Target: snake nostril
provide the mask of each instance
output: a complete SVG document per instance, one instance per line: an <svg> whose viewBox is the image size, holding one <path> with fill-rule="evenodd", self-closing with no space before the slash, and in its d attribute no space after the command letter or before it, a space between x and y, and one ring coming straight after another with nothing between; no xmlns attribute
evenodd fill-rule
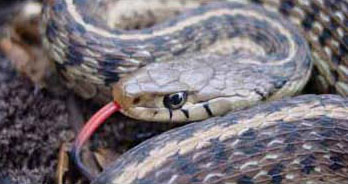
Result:
<svg viewBox="0 0 348 184"><path fill-rule="evenodd" d="M154 111L153 114L153 116L156 116L158 113L158 111Z"/></svg>
<svg viewBox="0 0 348 184"><path fill-rule="evenodd" d="M140 103L140 98L138 97L133 100L133 104L135 104L135 105Z"/></svg>

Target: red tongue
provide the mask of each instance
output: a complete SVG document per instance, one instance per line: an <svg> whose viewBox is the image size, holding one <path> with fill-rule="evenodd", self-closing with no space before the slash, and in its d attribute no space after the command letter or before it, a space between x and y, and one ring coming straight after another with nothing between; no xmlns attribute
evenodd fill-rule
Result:
<svg viewBox="0 0 348 184"><path fill-rule="evenodd" d="M82 173L87 177L90 179L94 179L94 174L87 169L83 164L81 161L79 154L83 145L91 136L101 124L114 113L120 110L121 109L120 105L116 102L110 102L110 103L106 105L91 117L89 121L88 121L80 132L75 141L71 151L73 160L75 161L79 169L81 169Z"/></svg>
<svg viewBox="0 0 348 184"><path fill-rule="evenodd" d="M100 125L104 123L104 121L108 118L114 113L120 110L121 108L118 103L114 102L112 102L106 105L91 117L89 121L88 121L80 132L78 136L75 141L75 146L78 148L82 147L82 146L90 137L96 130Z"/></svg>

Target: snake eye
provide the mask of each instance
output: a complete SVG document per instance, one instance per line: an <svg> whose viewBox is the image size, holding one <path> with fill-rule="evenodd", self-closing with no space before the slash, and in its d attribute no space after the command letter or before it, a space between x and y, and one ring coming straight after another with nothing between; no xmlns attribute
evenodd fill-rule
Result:
<svg viewBox="0 0 348 184"><path fill-rule="evenodd" d="M163 102L165 107L169 109L178 109L182 107L186 102L187 98L187 93L185 92L177 92L179 93L170 94L165 96Z"/></svg>

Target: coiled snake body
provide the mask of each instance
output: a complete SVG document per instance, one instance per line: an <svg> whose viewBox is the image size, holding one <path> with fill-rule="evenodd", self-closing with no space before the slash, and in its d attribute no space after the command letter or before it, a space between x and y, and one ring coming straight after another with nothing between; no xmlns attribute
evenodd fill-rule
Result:
<svg viewBox="0 0 348 184"><path fill-rule="evenodd" d="M127 153L96 179L93 183L98 184L111 183L115 184L128 183L178 183L182 184L195 183L235 183L239 184L266 183L348 183L347 173L348 159L347 149L348 145L347 139L348 131L348 100L340 97L327 95L323 96L306 95L255 107L248 110L229 114L223 117L219 117L196 123L171 131L149 140Z"/></svg>
<svg viewBox="0 0 348 184"><path fill-rule="evenodd" d="M348 95L346 58L347 52L346 26L348 3L344 1L321 0L317 1L262 0L240 1L236 0L224 1L194 0L175 1L167 0L135 1L47 0L43 9L43 30L44 44L58 71L67 80L67 84L84 97L110 100L111 96L121 105L123 113L131 117L148 121L183 122L204 119L254 105L267 100L274 100L299 93L307 82L311 72L313 60L315 65L315 80L323 91ZM347 177L340 173L347 170L345 149L346 143L347 102L343 98L332 96L307 96L278 102L192 125L165 134L138 147L129 153L97 179L94 183L252 183L311 182L346 181ZM184 7L192 9L164 22L168 15L175 15ZM132 14L119 16L122 7ZM287 16L300 30L295 27L277 12ZM135 30L144 23L156 25ZM123 20L128 20L130 24L124 25Z"/></svg>

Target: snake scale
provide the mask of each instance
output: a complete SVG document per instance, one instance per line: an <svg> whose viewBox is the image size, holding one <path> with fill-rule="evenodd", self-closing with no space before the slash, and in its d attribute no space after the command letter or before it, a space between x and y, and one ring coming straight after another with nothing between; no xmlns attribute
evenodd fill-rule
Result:
<svg viewBox="0 0 348 184"><path fill-rule="evenodd" d="M263 183L343 183L348 181L347 170L348 101L342 97L326 95L318 96L312 95L302 96L261 105L255 104L298 94L307 82L311 73L322 92L338 93L344 96L348 95L347 69L348 29L348 1L338 0L232 0L228 1L190 0L173 1L167 0L135 1L119 0L115 1L69 0L47 0L44 4L42 16L42 32L45 47L67 85L85 98L96 98L102 101L110 101L112 97L120 104L122 113L134 118L148 121L181 122L200 120L256 105L250 109L192 124L163 134L142 144L128 152L92 182L96 184L103 183L236 183L240 184ZM312 61L315 67L312 72Z"/></svg>

